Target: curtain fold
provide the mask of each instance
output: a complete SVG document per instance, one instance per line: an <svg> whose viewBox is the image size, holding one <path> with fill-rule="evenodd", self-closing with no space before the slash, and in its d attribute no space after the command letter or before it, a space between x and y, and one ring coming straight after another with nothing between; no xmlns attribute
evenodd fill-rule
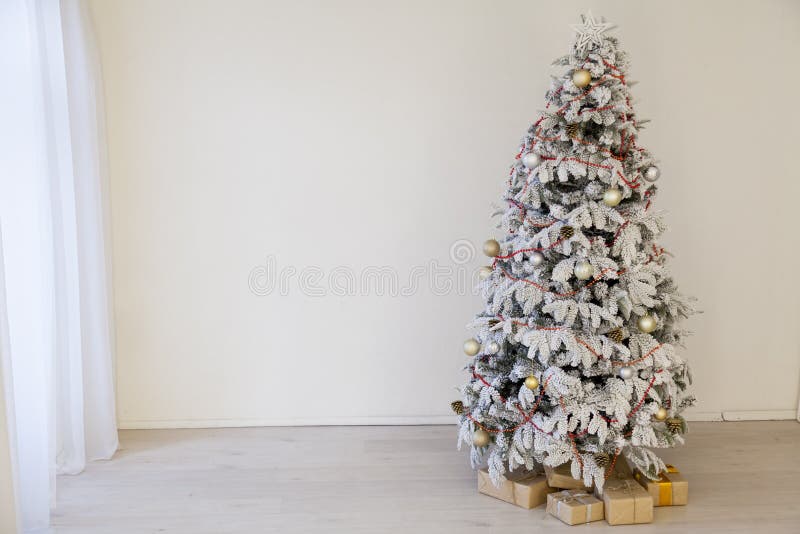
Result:
<svg viewBox="0 0 800 534"><path fill-rule="evenodd" d="M59 472L74 473L82 471L87 460L109 459L118 448L116 425L113 368L113 342L111 288L110 236L107 184L107 168L102 88L98 56L86 3L78 0L61 0L61 14L67 101L69 116L67 137L72 140L71 172L64 173L74 179L68 185L72 188L74 203L70 208L70 217L74 216L75 234L64 238L75 245L75 266L77 277L77 323L73 326L80 343L77 347L73 374L69 363L65 370L68 375L58 382L72 386L75 391L65 390L65 398L71 393L77 397L68 404L62 401L61 407L69 406L70 414L63 414L62 421L76 420L62 434L71 438L71 442L63 442L59 452ZM69 313L64 322L75 315Z"/></svg>
<svg viewBox="0 0 800 534"><path fill-rule="evenodd" d="M0 217L5 248L6 298L10 351L3 372L11 377L13 415L17 457L19 515L25 533L46 528L55 496L55 474L78 474L89 460L111 458L118 446L115 415L113 367L113 333L110 281L111 275L102 94L99 66L86 5L82 0L6 0L0 8L0 67L5 76L0 92L0 165Z"/></svg>

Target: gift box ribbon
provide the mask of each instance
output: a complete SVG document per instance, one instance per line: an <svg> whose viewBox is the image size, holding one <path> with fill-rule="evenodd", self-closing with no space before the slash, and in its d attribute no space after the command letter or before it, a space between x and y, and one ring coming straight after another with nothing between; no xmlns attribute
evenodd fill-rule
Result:
<svg viewBox="0 0 800 534"><path fill-rule="evenodd" d="M634 497L633 489L641 486L623 473L617 473L611 477L605 486L606 490L612 490L616 491L621 490L625 495ZM634 499L634 524L636 521L638 508ZM606 514L610 513L607 509ZM605 516L608 520L608 515Z"/></svg>
<svg viewBox="0 0 800 534"><path fill-rule="evenodd" d="M560 519L561 515L561 508L562 504L566 505L570 505L578 503L586 506L586 515L585 522L589 523L592 516L591 512L593 504L598 504L598 500L592 496L585 492L571 493L568 489L552 495L556 500L556 514Z"/></svg>
<svg viewBox="0 0 800 534"><path fill-rule="evenodd" d="M632 495L634 486L633 486L630 478L620 476L619 478L613 478L608 481L605 486L607 490L621 490L628 495Z"/></svg>
<svg viewBox="0 0 800 534"><path fill-rule="evenodd" d="M673 487L671 482L667 475L670 473L679 473L679 470L670 464L666 464L666 471L661 473L659 480L655 481L658 485L659 491L659 505L666 506L671 506L673 502ZM636 480L641 480L642 474L638 470L635 474Z"/></svg>

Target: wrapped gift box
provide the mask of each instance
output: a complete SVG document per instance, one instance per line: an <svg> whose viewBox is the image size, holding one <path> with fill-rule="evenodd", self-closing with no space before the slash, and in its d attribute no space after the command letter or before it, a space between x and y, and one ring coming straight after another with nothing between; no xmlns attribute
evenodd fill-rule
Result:
<svg viewBox="0 0 800 534"><path fill-rule="evenodd" d="M659 480L650 480L644 474L637 470L634 474L634 478L645 488L653 500L654 506L667 506L686 505L688 502L688 482L678 470L678 469L668 463L666 472L662 473Z"/></svg>
<svg viewBox="0 0 800 534"><path fill-rule="evenodd" d="M566 489L589 489L584 484L582 479L573 479L571 472L571 464L570 462L554 467L546 466L544 467L548 485L553 488Z"/></svg>
<svg viewBox="0 0 800 534"><path fill-rule="evenodd" d="M601 500L582 489L574 489L570 490L564 490L554 493L547 494L547 512L569 525L582 524L603 519L604 515L604 504Z"/></svg>
<svg viewBox="0 0 800 534"><path fill-rule="evenodd" d="M633 478L633 472L629 465L625 459L622 455L618 455L613 467L612 474L618 478Z"/></svg>
<svg viewBox="0 0 800 534"><path fill-rule="evenodd" d="M478 488L479 492L528 509L536 507L547 502L547 495L555 490L548 486L546 477L539 473L522 471L513 472L504 477L499 487L494 485L486 469L480 469L478 473Z"/></svg>
<svg viewBox="0 0 800 534"><path fill-rule="evenodd" d="M622 470L616 470L605 482L602 495L604 506L605 517L609 525L649 523L653 521L653 499L647 491L631 476Z"/></svg>

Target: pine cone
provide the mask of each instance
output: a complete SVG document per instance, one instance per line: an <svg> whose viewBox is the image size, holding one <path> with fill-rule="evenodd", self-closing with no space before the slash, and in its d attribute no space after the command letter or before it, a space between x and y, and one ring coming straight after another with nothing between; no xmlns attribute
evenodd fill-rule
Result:
<svg viewBox="0 0 800 534"><path fill-rule="evenodd" d="M682 432L683 428L683 420L679 418L671 418L666 420L666 426L672 434L678 434Z"/></svg>
<svg viewBox="0 0 800 534"><path fill-rule="evenodd" d="M464 412L464 406L462 401L458 400L452 402L450 406L454 413L458 415L462 415Z"/></svg>
<svg viewBox="0 0 800 534"><path fill-rule="evenodd" d="M577 124L568 124L565 129L566 133L569 138L577 138L581 128L581 125L576 123Z"/></svg>
<svg viewBox="0 0 800 534"><path fill-rule="evenodd" d="M610 465L611 459L610 455L605 452L599 452L594 454L594 459L596 464L600 467L604 469Z"/></svg>
<svg viewBox="0 0 800 534"><path fill-rule="evenodd" d="M622 328L615 328L608 332L606 335L616 343L621 343L624 338L624 333Z"/></svg>
<svg viewBox="0 0 800 534"><path fill-rule="evenodd" d="M575 232L574 228L571 226L563 226L560 231L560 237L563 239L569 239L573 237Z"/></svg>

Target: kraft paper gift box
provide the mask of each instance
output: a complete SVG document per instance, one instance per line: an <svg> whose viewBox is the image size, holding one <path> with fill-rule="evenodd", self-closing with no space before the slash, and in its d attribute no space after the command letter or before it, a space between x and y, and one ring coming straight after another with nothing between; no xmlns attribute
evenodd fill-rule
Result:
<svg viewBox="0 0 800 534"><path fill-rule="evenodd" d="M644 474L637 470L634 474L634 478L644 487L652 498L655 506L667 506L686 505L688 502L688 482L673 465L666 464L667 470L662 473L659 480L651 480L644 476Z"/></svg>
<svg viewBox="0 0 800 534"><path fill-rule="evenodd" d="M616 470L605 482L602 495L604 506L605 517L609 525L615 525L649 523L653 521L653 499L647 491L632 477L627 473Z"/></svg>
<svg viewBox="0 0 800 534"><path fill-rule="evenodd" d="M616 476L618 478L633 478L633 472L629 465L623 456L621 454L618 455L613 467L612 476Z"/></svg>
<svg viewBox="0 0 800 534"><path fill-rule="evenodd" d="M570 490L565 490L547 495L547 512L569 525L573 525L587 523L603 519L604 515L604 504L601 500L581 489L574 489Z"/></svg>
<svg viewBox="0 0 800 534"><path fill-rule="evenodd" d="M582 479L573 479L571 472L571 462L566 463L555 467L545 466L544 467L548 485L553 488L566 489L588 489L584 484Z"/></svg>
<svg viewBox="0 0 800 534"><path fill-rule="evenodd" d="M548 486L546 477L538 473L521 471L509 473L502 479L499 488L494 485L486 469L479 469L478 474L478 488L479 492L519 506L528 509L536 507L547 502L547 495L555 490Z"/></svg>

